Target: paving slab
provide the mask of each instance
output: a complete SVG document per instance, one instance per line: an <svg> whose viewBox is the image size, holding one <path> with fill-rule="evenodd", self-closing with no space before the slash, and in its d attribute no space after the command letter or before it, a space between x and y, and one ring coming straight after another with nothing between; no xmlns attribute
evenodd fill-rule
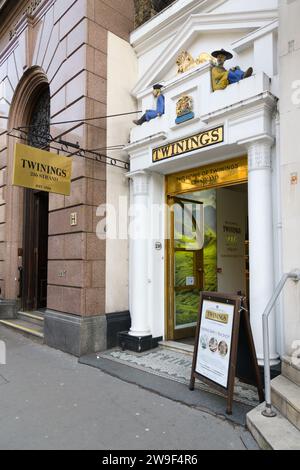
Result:
<svg viewBox="0 0 300 470"><path fill-rule="evenodd" d="M163 396L187 405L192 406L204 411L220 417L236 424L246 426L246 415L253 407L240 403L234 403L233 414L229 416L226 413L226 401L223 397L197 389L191 393L187 385L155 375L140 370L108 359L96 354L92 354L80 358L79 362L99 369L113 376L121 379L125 381L139 386Z"/></svg>
<svg viewBox="0 0 300 470"><path fill-rule="evenodd" d="M0 367L0 373L4 380L0 387L0 449L15 449L100 450L204 450L208 449L241 450L256 447L245 428L206 412L170 399L110 375L101 370L78 363L77 358L39 344L0 325L0 340L5 341L7 348L7 365ZM149 376L149 383L154 378ZM170 390L175 384L170 383Z"/></svg>

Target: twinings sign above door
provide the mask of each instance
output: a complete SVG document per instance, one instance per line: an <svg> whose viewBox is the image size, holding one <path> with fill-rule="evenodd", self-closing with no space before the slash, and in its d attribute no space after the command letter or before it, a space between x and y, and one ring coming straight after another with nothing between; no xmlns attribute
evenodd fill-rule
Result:
<svg viewBox="0 0 300 470"><path fill-rule="evenodd" d="M219 127L205 131L195 135L179 141L171 143L153 150L152 155L152 159L154 163L177 156L204 148L224 142L224 126Z"/></svg>
<svg viewBox="0 0 300 470"><path fill-rule="evenodd" d="M167 176L166 181L166 189L168 195L175 195L190 192L238 184L242 184L248 182L248 160L246 155L223 162L219 162L211 165L189 170L175 174Z"/></svg>
<svg viewBox="0 0 300 470"><path fill-rule="evenodd" d="M13 180L13 185L37 190L52 193L60 194L70 196L71 186L72 159L61 156L29 146L21 144L16 144L15 149L14 163Z"/></svg>

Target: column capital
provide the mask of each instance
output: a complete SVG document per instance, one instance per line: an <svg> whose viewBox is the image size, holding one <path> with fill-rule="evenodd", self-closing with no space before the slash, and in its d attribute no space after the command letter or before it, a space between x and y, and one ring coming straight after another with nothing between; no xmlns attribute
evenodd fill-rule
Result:
<svg viewBox="0 0 300 470"><path fill-rule="evenodd" d="M261 136L241 141L237 143L246 147L248 151L248 163L249 171L267 169L271 169L272 164L271 153L271 149L274 144L275 140L274 138L268 135L263 135Z"/></svg>
<svg viewBox="0 0 300 470"><path fill-rule="evenodd" d="M143 170L137 170L139 171L130 172L126 174L126 177L130 179L132 182L133 194L134 196L143 195L147 195L149 191L149 173Z"/></svg>

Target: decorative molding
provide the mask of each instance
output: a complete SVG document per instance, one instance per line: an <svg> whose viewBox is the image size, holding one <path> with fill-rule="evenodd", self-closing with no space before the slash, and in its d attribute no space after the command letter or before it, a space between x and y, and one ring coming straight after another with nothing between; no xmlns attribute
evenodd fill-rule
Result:
<svg viewBox="0 0 300 470"><path fill-rule="evenodd" d="M134 141L126 146L125 148L124 146L124 151L125 151L129 154L136 152L142 149L147 148L151 145L165 141L167 138L167 134L164 132L158 132L160 133L150 136L148 136L139 140Z"/></svg>
<svg viewBox="0 0 300 470"><path fill-rule="evenodd" d="M149 178L147 174L139 174L132 178L133 186L133 194L134 196L147 195L149 191Z"/></svg>
<svg viewBox="0 0 300 470"><path fill-rule="evenodd" d="M232 43L232 50L237 53L241 53L242 52L253 44L255 40L256 40L262 37L267 34L274 32L279 29L279 20L277 19L270 23L247 35L236 41Z"/></svg>
<svg viewBox="0 0 300 470"><path fill-rule="evenodd" d="M210 14L193 14L187 19L183 25L181 24L178 30L173 28L173 37L159 57L156 61L155 66L151 65L145 73L140 79L132 92L135 97L143 90L156 81L163 71L165 71L171 64L176 62L178 51L185 50L187 46L195 35L206 32L221 31L239 31L243 29L250 32L254 29L258 29L265 25L276 17L273 11L258 12ZM149 32L145 35L144 42L145 40L149 49L155 46L154 39L154 31L150 26L151 21L148 25ZM133 32L131 43L139 56L139 41L135 41ZM162 42L162 31L160 30L156 33L159 34L159 42ZM169 24L172 25L172 20ZM145 51L140 52L145 54Z"/></svg>
<svg viewBox="0 0 300 470"><path fill-rule="evenodd" d="M211 112L209 114L201 115L200 120L208 124L212 121L223 118L227 116L232 116L231 120L231 124L233 124L235 119L239 124L242 120L247 121L248 117L252 115L254 108L256 113L261 112L270 114L271 119L273 110L276 105L277 99L270 91L266 91L262 93L248 98L247 98L242 101L237 102Z"/></svg>
<svg viewBox="0 0 300 470"><path fill-rule="evenodd" d="M200 76L206 74L204 73L210 72L211 67L209 62L206 62L195 67L182 74L178 74L170 79L165 81L161 81L164 86L164 92L171 90L171 89L187 83L196 76L200 77ZM152 85L140 91L137 95L131 94L139 100L144 98L152 92Z"/></svg>
<svg viewBox="0 0 300 470"><path fill-rule="evenodd" d="M215 13L209 6L210 0L203 0L198 4L193 0L179 0L167 10L154 17L148 22L131 33L130 41L134 46L140 48L143 54L149 47L147 44L148 40L159 42L159 36L165 38L176 31L180 31L185 23L191 16L198 15L204 18L214 17L219 23L221 18L223 23L230 23L230 20L238 16L244 18L248 17L250 20L255 19L262 22L261 25L262 26L278 18L278 11L273 9L260 11L236 12Z"/></svg>
<svg viewBox="0 0 300 470"><path fill-rule="evenodd" d="M41 5L44 1L45 0L31 0L26 6L22 12L20 17L19 18L13 25L9 32L9 41L11 41L14 37L19 35L19 27L24 18L31 18L33 21L33 18L39 9L40 9Z"/></svg>
<svg viewBox="0 0 300 470"><path fill-rule="evenodd" d="M14 21L13 26L10 27L9 33L9 37L7 43L4 48L0 52L0 65L10 54L18 45L18 41L20 36L26 29L29 24L31 28L36 25L45 14L54 6L55 0L39 0L38 5L36 2L32 1L23 12L21 10L18 15L18 19L19 20L15 21L15 16L10 17L6 20L8 25ZM0 28L0 34L5 35L5 30Z"/></svg>
<svg viewBox="0 0 300 470"><path fill-rule="evenodd" d="M138 172L128 173L126 176L131 179L132 183L132 192L133 196L137 196L148 195L149 189L149 174L145 171L136 171Z"/></svg>
<svg viewBox="0 0 300 470"><path fill-rule="evenodd" d="M249 172L259 170L270 169L272 168L272 164L271 149L274 143L274 139L266 136L261 138L261 139L250 141L243 144L247 147L248 153L248 168Z"/></svg>

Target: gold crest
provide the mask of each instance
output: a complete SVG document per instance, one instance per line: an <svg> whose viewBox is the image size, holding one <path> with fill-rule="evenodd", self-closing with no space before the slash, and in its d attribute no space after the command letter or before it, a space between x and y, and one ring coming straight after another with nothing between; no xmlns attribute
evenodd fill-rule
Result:
<svg viewBox="0 0 300 470"><path fill-rule="evenodd" d="M192 112L193 110L193 99L191 96L185 95L186 96L182 96L177 103L176 107L176 111L177 117L179 117L187 114Z"/></svg>

